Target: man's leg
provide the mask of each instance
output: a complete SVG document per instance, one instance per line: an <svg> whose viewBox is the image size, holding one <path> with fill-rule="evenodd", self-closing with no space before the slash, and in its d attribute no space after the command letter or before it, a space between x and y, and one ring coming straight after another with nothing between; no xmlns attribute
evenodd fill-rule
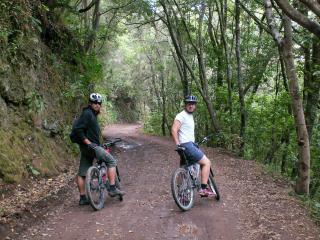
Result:
<svg viewBox="0 0 320 240"><path fill-rule="evenodd" d="M204 155L202 159L199 161L197 162L200 164L201 168L201 184L207 184L208 182L210 171L211 163L209 159Z"/></svg>
<svg viewBox="0 0 320 240"><path fill-rule="evenodd" d="M198 163L200 164L201 168L201 189L199 192L200 196L205 197L211 196L209 197L211 197L215 195L215 193L207 186L210 172L211 162L204 154L204 156Z"/></svg>
<svg viewBox="0 0 320 240"><path fill-rule="evenodd" d="M76 181L78 188L80 196L79 201L79 205L88 205L89 203L89 202L86 196L85 187L85 177L78 175L77 174Z"/></svg>
<svg viewBox="0 0 320 240"><path fill-rule="evenodd" d="M110 184L111 185L115 185L116 169L116 167L109 167L107 171L108 177Z"/></svg>
<svg viewBox="0 0 320 240"><path fill-rule="evenodd" d="M89 202L87 198L86 199L85 184L85 179L86 173L90 166L92 166L93 158L94 156L89 152L87 147L84 147L80 146L80 150L81 154L80 159L80 163L78 173L76 180L80 196L79 205L85 205L89 204Z"/></svg>
<svg viewBox="0 0 320 240"><path fill-rule="evenodd" d="M80 195L81 197L81 195L85 195L86 194L85 191L85 177L84 177L77 175L76 181Z"/></svg>
<svg viewBox="0 0 320 240"><path fill-rule="evenodd" d="M97 147L95 148L96 158L100 160L100 161L104 161L106 164L108 169L107 172L110 185L109 195L113 197L117 195L123 195L126 193L116 188L115 182L116 174L116 170L117 162L116 160L111 154L107 153L106 152L102 147Z"/></svg>

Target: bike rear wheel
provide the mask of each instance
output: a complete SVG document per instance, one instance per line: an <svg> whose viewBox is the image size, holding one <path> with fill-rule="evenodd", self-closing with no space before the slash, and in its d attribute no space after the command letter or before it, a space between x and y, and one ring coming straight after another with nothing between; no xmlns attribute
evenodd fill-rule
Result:
<svg viewBox="0 0 320 240"><path fill-rule="evenodd" d="M208 181L208 185L212 192L216 193L215 198L218 202L220 199L220 194L218 190L217 186L214 180L213 174L211 173L210 173Z"/></svg>
<svg viewBox="0 0 320 240"><path fill-rule="evenodd" d="M186 211L192 208L194 201L195 196L194 195L194 190L192 186L191 181L189 174L189 173L186 169L182 168L177 168L179 169L176 169L172 176L171 183L171 188L173 197L176 203L181 210Z"/></svg>
<svg viewBox="0 0 320 240"><path fill-rule="evenodd" d="M102 181L102 176L101 178L100 172L98 168L94 166L91 166L88 170L86 176L86 191L87 197L90 203L90 204L94 210L99 210L103 208L105 199L105 187Z"/></svg>

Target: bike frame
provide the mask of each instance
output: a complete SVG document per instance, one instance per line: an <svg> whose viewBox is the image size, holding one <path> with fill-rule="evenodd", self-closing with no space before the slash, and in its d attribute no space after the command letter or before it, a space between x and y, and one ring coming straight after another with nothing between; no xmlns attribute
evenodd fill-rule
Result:
<svg viewBox="0 0 320 240"><path fill-rule="evenodd" d="M112 150L112 146L115 146L116 143L122 141L122 139L118 138L117 138L114 140L106 141L102 146L105 150L107 153L111 154ZM100 162L96 161L95 165L101 172L101 170L103 166L106 170L107 172L108 168L104 162L98 163ZM116 168L116 173L118 177L119 181L120 183L121 181L119 170L117 165ZM103 182L106 183L106 182L107 181ZM107 173L106 174L107 176Z"/></svg>
<svg viewBox="0 0 320 240"><path fill-rule="evenodd" d="M199 190L201 189L200 168L199 163L191 163L188 159L186 155L184 147L178 146L176 150L180 157L180 166L174 172L172 176L171 183L171 189L173 197L175 201L179 208L183 211L187 211L191 209L194 203L194 199L195 189ZM213 178L213 172L211 167L210 169L210 173L208 181L208 185L210 189L216 193L215 198L218 202L220 198L220 194ZM201 144L209 140L210 135L201 140L198 144Z"/></svg>
<svg viewBox="0 0 320 240"><path fill-rule="evenodd" d="M103 144L103 146L105 149L107 153L111 154L112 148L113 145L114 147L117 142L121 142L122 140L121 138L117 138L112 141L108 141ZM119 182L121 182L121 180L119 170L117 165L116 167L116 173L118 176Z"/></svg>
<svg viewBox="0 0 320 240"><path fill-rule="evenodd" d="M108 177L108 172L107 174L108 168L104 161L95 161L95 163L89 168L87 172L86 185L86 193L91 205L94 210L100 210L104 205L106 193L105 190L110 191L110 183ZM117 142L123 141L119 138L114 140L105 142L102 146L109 155L112 151L112 147ZM120 183L119 172L117 168L116 169L117 173L116 174L115 184L119 186L116 187L120 188ZM119 200L122 201L123 200L122 196L119 196Z"/></svg>
<svg viewBox="0 0 320 240"><path fill-rule="evenodd" d="M195 180L194 177L192 175L190 167L199 163L195 163L191 164L188 160L185 154L185 148L183 147L178 147L176 150L178 153L180 157L180 166L185 168L188 172L191 179L194 184L195 187L199 190L201 186L201 184L199 180L199 176L201 169L200 170L197 174L197 178ZM202 139L200 142L196 143L196 145L199 145L204 143L208 141L209 139L213 134L210 134ZM210 173L214 176L211 166L210 169Z"/></svg>

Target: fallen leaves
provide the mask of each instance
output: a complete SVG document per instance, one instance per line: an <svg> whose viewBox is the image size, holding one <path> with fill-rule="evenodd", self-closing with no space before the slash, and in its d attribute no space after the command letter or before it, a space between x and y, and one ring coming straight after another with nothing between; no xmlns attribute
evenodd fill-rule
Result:
<svg viewBox="0 0 320 240"><path fill-rule="evenodd" d="M75 174L75 169L69 169L69 171L59 175L53 178L43 179L36 179L30 180L28 184L23 186L21 184L17 185L15 189L8 196L2 195L2 199L0 202L0 222L4 223L8 223L14 216L18 215L23 212L27 212L31 214L35 218L37 217L35 213L31 210L30 206L32 206L36 203L51 196L54 196L74 178Z"/></svg>

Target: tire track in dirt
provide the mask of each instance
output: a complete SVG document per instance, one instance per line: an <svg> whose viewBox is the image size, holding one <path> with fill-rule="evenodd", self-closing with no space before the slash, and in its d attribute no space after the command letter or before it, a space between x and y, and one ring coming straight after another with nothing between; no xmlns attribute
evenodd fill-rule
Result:
<svg viewBox="0 0 320 240"><path fill-rule="evenodd" d="M175 204L171 194L170 183L172 173L179 163L179 157L174 151L174 145L171 139L144 135L139 133L137 125L114 125L106 127L104 134L111 137L121 137L124 141L123 148L118 148L122 151L117 155L123 188L126 192L123 202L107 197L104 209L96 212L89 206L78 206L78 193L75 185L70 185L71 196L67 196L63 204L49 211L45 220L36 226L32 226L21 235L19 239L124 239L214 239L218 240L249 239L320 239L318 230L315 224L306 216L305 211L293 198L288 196L283 185L277 186L270 177L265 175L253 162L236 159L228 155L214 149L205 148L206 154L213 162L216 179L222 198L220 202L210 199L201 199L197 197L193 208L187 212L181 212ZM298 216L304 224L293 222L292 218ZM288 206L294 209L297 215L292 215L292 211L286 211ZM307 234L301 234L306 230Z"/></svg>

